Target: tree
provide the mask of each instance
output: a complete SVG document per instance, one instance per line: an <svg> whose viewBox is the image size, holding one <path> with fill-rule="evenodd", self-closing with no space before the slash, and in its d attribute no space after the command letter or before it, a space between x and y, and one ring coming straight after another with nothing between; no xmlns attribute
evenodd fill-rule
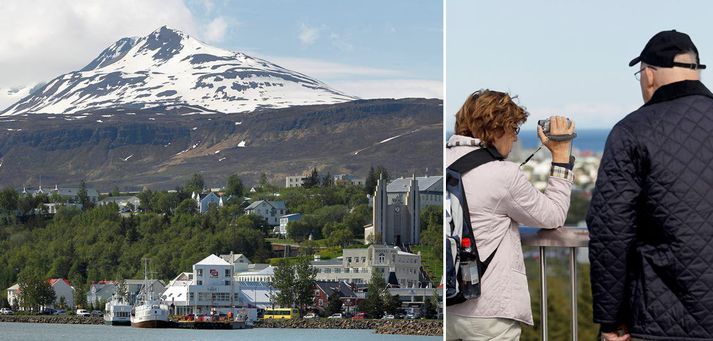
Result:
<svg viewBox="0 0 713 341"><path fill-rule="evenodd" d="M436 319L438 314L438 295L437 290L434 289L433 295L424 302L423 311L424 309L424 316L428 319Z"/></svg>
<svg viewBox="0 0 713 341"><path fill-rule="evenodd" d="M329 172L323 177L322 178L321 183L322 187L330 187L334 185L334 180L330 173Z"/></svg>
<svg viewBox="0 0 713 341"><path fill-rule="evenodd" d="M304 179L304 183L303 181L302 187L307 188L311 188L316 187L320 185L321 179L318 172L314 167L310 175Z"/></svg>
<svg viewBox="0 0 713 341"><path fill-rule="evenodd" d="M337 246L346 247L351 244L352 244L354 237L352 233L349 229L340 229L342 230L337 230L331 233L327 240L327 244L331 246Z"/></svg>
<svg viewBox="0 0 713 341"><path fill-rule="evenodd" d="M375 270L373 272L367 288L367 292L366 297L360 309L361 310L367 313L370 318L380 318L383 314L384 311L383 292L386 288L386 283L383 277L383 272Z"/></svg>
<svg viewBox="0 0 713 341"><path fill-rule="evenodd" d="M116 288L116 294L117 298L126 302L128 302L128 290L126 282L124 279L121 279L117 281Z"/></svg>
<svg viewBox="0 0 713 341"><path fill-rule="evenodd" d="M325 309L325 312L328 316L336 313L340 313L342 311L342 307L343 303L338 293L336 292L335 292L330 295L329 294L327 305Z"/></svg>
<svg viewBox="0 0 713 341"><path fill-rule="evenodd" d="M374 194L378 179L382 179L387 184L390 179L389 173L385 167L379 165L375 170L372 165L365 181L365 189L368 194L372 195Z"/></svg>
<svg viewBox="0 0 713 341"><path fill-rule="evenodd" d="M184 200L176 207L176 213L192 214L196 214L198 210L197 205L195 200L189 198Z"/></svg>
<svg viewBox="0 0 713 341"><path fill-rule="evenodd" d="M194 173L191 177L189 181L185 184L185 191L189 193L193 192L197 192L198 193L202 192L205 186L205 183L202 175L198 173Z"/></svg>
<svg viewBox="0 0 713 341"><path fill-rule="evenodd" d="M287 259L281 259L275 269L273 284L272 286L281 291L274 295L276 302L283 307L299 307L301 315L307 305L308 306L314 301L314 288L315 284L316 270L311 266L309 257L301 257L292 265Z"/></svg>
<svg viewBox="0 0 713 341"><path fill-rule="evenodd" d="M48 281L42 279L41 277L34 273L23 273L18 283L19 285L19 290L20 302L23 307L29 308L32 310L39 311L40 307L49 305L53 303L55 299L55 293Z"/></svg>
<svg viewBox="0 0 713 341"><path fill-rule="evenodd" d="M242 198L244 190L243 184L241 180L237 175L238 174L233 174L228 177L225 193L227 195Z"/></svg>
<svg viewBox="0 0 713 341"><path fill-rule="evenodd" d="M261 173L259 183L259 187L263 189L267 188L270 185L266 174L265 172Z"/></svg>
<svg viewBox="0 0 713 341"><path fill-rule="evenodd" d="M0 209L9 212L13 212L17 210L18 206L19 194L12 188L8 187L0 191Z"/></svg>
<svg viewBox="0 0 713 341"><path fill-rule="evenodd" d="M389 314L396 315L399 311L401 307L401 301L399 295L390 295L389 290L384 290L384 295L383 299L384 305L384 310Z"/></svg>
<svg viewBox="0 0 713 341"><path fill-rule="evenodd" d="M114 186L111 191L110 196L114 197L121 196L120 191L118 186Z"/></svg>
<svg viewBox="0 0 713 341"><path fill-rule="evenodd" d="M87 209L91 208L92 203L89 199L85 180L82 180L80 184L80 188L77 194L77 197L81 205L83 210L87 210Z"/></svg>

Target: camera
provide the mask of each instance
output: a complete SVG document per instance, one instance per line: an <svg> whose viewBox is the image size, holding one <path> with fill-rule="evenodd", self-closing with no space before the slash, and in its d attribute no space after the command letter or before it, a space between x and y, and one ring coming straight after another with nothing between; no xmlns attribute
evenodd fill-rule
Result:
<svg viewBox="0 0 713 341"><path fill-rule="evenodd" d="M542 127L543 132L550 140L557 141L566 141L574 139L577 135L575 131L570 135L567 134L563 135L550 135L550 119L549 119L539 120L537 122L540 127ZM569 127L572 123L569 118L566 118Z"/></svg>

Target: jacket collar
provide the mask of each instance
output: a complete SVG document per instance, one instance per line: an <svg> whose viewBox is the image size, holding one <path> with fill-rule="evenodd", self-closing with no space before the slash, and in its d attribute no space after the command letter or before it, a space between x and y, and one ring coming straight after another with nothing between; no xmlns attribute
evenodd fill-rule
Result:
<svg viewBox="0 0 713 341"><path fill-rule="evenodd" d="M484 146L481 140L472 137L453 134L449 139L446 144L446 148L461 147L467 147L486 148L491 154L495 158L499 160L503 160L504 158L497 150L495 147L489 146Z"/></svg>
<svg viewBox="0 0 713 341"><path fill-rule="evenodd" d="M705 87L702 82L695 80L685 80L665 85L656 90L651 99L642 106L642 108L651 105L662 102L673 100L682 97L694 95L701 95L713 98L713 93Z"/></svg>

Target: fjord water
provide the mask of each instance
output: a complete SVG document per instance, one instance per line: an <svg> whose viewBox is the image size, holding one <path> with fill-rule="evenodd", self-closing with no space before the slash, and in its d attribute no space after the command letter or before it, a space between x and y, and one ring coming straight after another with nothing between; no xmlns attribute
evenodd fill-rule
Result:
<svg viewBox="0 0 713 341"><path fill-rule="evenodd" d="M5 340L108 340L150 340L154 341L197 340L275 340L308 341L320 340L341 341L363 340L368 341L404 341L408 340L421 341L429 341L442 340L440 336L427 337L421 336L388 335L376 334L371 330L315 329L280 329L260 328L240 330L197 330L175 329L140 329L128 327L114 327L102 325L37 324L33 323L0 323L0 339Z"/></svg>

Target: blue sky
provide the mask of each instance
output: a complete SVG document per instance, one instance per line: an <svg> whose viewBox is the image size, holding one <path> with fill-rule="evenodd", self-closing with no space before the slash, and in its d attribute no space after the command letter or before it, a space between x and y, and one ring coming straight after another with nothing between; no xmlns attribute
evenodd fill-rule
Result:
<svg viewBox="0 0 713 341"><path fill-rule="evenodd" d="M18 89L49 80L61 74L80 69L116 40L129 36L144 36L163 25L182 30L211 45L259 57L316 78L341 91L364 98L393 97L414 97L443 98L443 5L441 1L421 0L392 0L386 1L364 0L335 1L319 0L271 0L249 1L205 0L135 0L113 1L73 0L10 0L0 2L0 81L0 109L18 99L9 98L10 89Z"/></svg>
<svg viewBox="0 0 713 341"><path fill-rule="evenodd" d="M675 29L689 34L699 50L701 62L713 68L713 26L710 22L710 15L713 11L713 2L699 1L678 2L668 1L513 1L507 2L448 0L446 4L446 127L452 132L454 121L453 116L468 95L477 89L486 88L510 92L519 96L519 103L527 107L531 115L523 129L535 129L536 120L553 114L568 115L574 118L579 129L594 128L609 128L627 114L643 104L638 83L633 75L639 65L630 68L627 63L640 53L647 41L655 34L663 30ZM702 77L706 84L708 70L703 70Z"/></svg>

